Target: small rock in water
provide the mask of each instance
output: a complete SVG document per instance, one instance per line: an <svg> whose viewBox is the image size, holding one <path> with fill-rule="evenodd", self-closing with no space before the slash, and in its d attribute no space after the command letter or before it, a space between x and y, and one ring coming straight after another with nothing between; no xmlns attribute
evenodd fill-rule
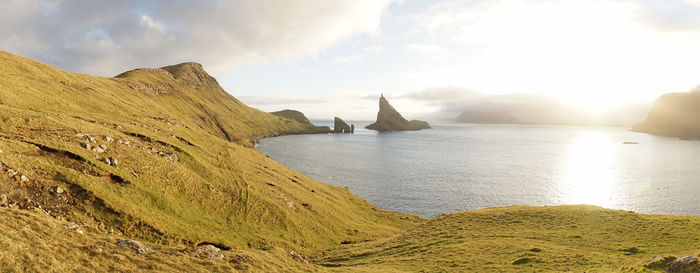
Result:
<svg viewBox="0 0 700 273"><path fill-rule="evenodd" d="M140 254L144 254L148 252L153 251L153 248L150 247L141 242L134 240L121 240L117 242L116 241L116 245L133 251Z"/></svg>
<svg viewBox="0 0 700 273"><path fill-rule="evenodd" d="M208 260L220 260L224 258L224 255L222 254L220 249L212 245L201 245L194 250L188 253L188 255L189 255L196 258Z"/></svg>
<svg viewBox="0 0 700 273"><path fill-rule="evenodd" d="M697 257L691 256L685 256L687 257L682 257L668 264L666 268L666 272L671 273L696 273L700 272L700 263Z"/></svg>

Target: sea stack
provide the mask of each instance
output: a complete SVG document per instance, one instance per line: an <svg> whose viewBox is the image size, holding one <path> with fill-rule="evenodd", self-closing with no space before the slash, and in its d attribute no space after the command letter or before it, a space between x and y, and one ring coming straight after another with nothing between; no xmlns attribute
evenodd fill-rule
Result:
<svg viewBox="0 0 700 273"><path fill-rule="evenodd" d="M700 138L700 88L696 88L694 91L681 93L672 93L663 95L657 99L646 120L642 123L634 126L633 131L642 132L658 135L686 138Z"/></svg>
<svg viewBox="0 0 700 273"><path fill-rule="evenodd" d="M379 100L379 109L376 122L365 127L365 128L378 131L395 131L418 130L431 128L427 122L418 120L413 120L409 121L402 117L400 113L393 108L382 94Z"/></svg>
<svg viewBox="0 0 700 273"><path fill-rule="evenodd" d="M334 117L334 133L354 133L354 124L351 126L338 117Z"/></svg>

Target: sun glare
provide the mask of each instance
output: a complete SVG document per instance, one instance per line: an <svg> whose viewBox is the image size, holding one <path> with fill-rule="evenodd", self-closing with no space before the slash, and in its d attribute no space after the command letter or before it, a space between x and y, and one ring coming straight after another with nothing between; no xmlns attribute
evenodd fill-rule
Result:
<svg viewBox="0 0 700 273"><path fill-rule="evenodd" d="M564 161L565 167L565 172L562 181L564 196L564 202L570 204L588 204L597 205L605 207L611 203L613 195L613 165L614 153L612 147L612 143L603 133L588 133L577 140L570 150L568 159Z"/></svg>

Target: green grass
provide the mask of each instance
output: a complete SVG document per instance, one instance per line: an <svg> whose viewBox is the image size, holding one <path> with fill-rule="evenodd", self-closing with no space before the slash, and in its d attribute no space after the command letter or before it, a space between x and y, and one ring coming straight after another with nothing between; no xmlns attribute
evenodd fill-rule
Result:
<svg viewBox="0 0 700 273"><path fill-rule="evenodd" d="M688 255L699 251L700 224L698 218L639 214L576 206L541 208L520 207L479 210L446 215L429 220L413 215L382 211L345 189L317 182L266 157L252 147L258 138L275 135L319 132L317 128L293 118L272 115L246 106L225 92L195 63L156 69L133 70L110 79L70 73L5 52L0 54L0 192L22 207L39 207L48 213L0 208L0 271L89 271L113 268L118 271L152 270L169 272L190 269L203 272L239 270L260 271L476 271L571 271L658 270L644 267L644 261L657 255ZM244 253L252 259L240 265L227 261L205 262L182 255L181 251L199 240L230 246L227 257ZM116 239L141 239L160 250L140 257L113 246ZM57 216L85 224L87 233L80 235L66 231ZM82 132L108 148L101 154L81 147ZM287 253L290 249L312 259L312 265L295 261ZM54 196L48 191L55 185L67 190L61 197ZM106 156L119 160L118 166L110 166L102 161ZM27 182L9 174L9 168L27 177ZM93 253L91 244L104 245L102 253Z"/></svg>
<svg viewBox="0 0 700 273"><path fill-rule="evenodd" d="M335 248L317 259L317 263L346 270L371 271L388 271L465 272L602 272L658 270L663 271L663 267L646 268L635 264L658 255L673 254L679 256L700 254L700 218L694 217L648 215L612 210L591 206L558 206L554 207L514 207L494 208L463 212L440 216L411 229L404 233L386 239Z"/></svg>

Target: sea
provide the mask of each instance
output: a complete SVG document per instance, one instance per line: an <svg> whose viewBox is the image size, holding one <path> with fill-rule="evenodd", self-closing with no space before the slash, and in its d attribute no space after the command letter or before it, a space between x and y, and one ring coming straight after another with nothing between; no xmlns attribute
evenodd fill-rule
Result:
<svg viewBox="0 0 700 273"><path fill-rule="evenodd" d="M382 209L405 213L411 213L431 218L441 214L484 208L521 205L544 206L571 204L587 204L642 213L700 216L700 141L650 135L631 131L627 128L608 127L522 125L458 124L447 122L431 124L432 128L427 130L382 133L362 128L370 122L354 121L356 130L354 134L327 134L283 136L263 139L256 148L273 159L318 181L345 188ZM312 121L318 125L332 126L332 121Z"/></svg>

